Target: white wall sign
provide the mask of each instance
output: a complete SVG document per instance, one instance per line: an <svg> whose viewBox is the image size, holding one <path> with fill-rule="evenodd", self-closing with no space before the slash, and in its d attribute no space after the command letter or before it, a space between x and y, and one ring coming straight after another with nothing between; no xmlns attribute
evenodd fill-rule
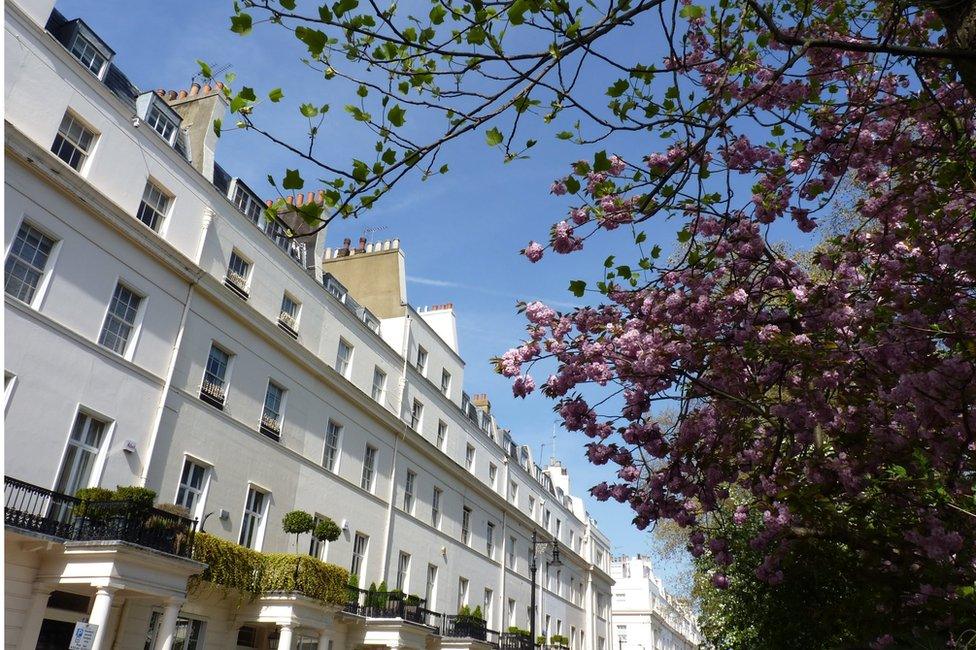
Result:
<svg viewBox="0 0 976 650"><path fill-rule="evenodd" d="M94 640L98 625L81 622L76 622L68 650L89 650L93 647Z"/></svg>

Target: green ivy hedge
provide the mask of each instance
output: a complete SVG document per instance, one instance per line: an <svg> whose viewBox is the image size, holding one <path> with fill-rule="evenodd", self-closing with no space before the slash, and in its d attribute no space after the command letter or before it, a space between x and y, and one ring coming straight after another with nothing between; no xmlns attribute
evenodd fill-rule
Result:
<svg viewBox="0 0 976 650"><path fill-rule="evenodd" d="M332 604L343 604L346 599L346 584L350 576L345 569L310 557L284 553L260 553L206 533L197 533L194 540L193 559L207 563L208 567L198 579L252 596L258 593L273 591L299 591L311 598ZM298 574L296 582L296 563L298 567Z"/></svg>
<svg viewBox="0 0 976 650"><path fill-rule="evenodd" d="M264 569L261 582L261 591L298 591L311 598L332 604L344 604L347 598L346 585L349 575L347 570L338 566L324 562L310 556L300 556L284 553L263 553ZM296 561L298 565L297 581L295 575Z"/></svg>

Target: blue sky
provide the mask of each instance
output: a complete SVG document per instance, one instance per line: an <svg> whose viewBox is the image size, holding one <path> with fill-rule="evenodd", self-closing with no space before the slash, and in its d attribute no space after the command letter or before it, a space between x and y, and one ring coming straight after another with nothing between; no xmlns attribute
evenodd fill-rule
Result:
<svg viewBox="0 0 976 650"><path fill-rule="evenodd" d="M524 320L515 312L515 301L540 299L560 308L573 305L577 300L566 290L570 278L593 279L623 234L596 240L581 253L564 257L549 255L539 266L528 263L518 252L531 239L546 241L549 226L563 216L569 203L548 194L549 183L573 160L591 156L594 150L555 140L554 133L564 127L545 126L539 119L528 121L521 137L540 140L530 159L503 165L499 151L488 149L480 132L446 149L442 162L450 163L450 173L424 182L412 181L399 186L365 217L329 227L327 245L336 246L347 236L356 241L366 228L378 228L372 239L399 237L407 259L409 300L416 306L453 302L457 313L462 356L467 360L466 387L469 393L488 392L499 421L544 458L551 454L554 417L550 402L538 395L521 401L512 397L508 381L494 373L487 360L519 342ZM163 4L117 0L62 0L57 6L68 18L83 17L117 52L115 61L142 90L187 88L198 69L197 58L216 65L231 64L238 84L254 86L260 97L273 87L282 87L286 98L278 105L259 106L258 121L300 143L304 126L296 110L302 101L333 104L318 145L339 160L368 154L373 140L362 135L341 107L355 98L332 95L338 90L298 63L303 53L295 39L267 27L243 39L228 31L231 2L172 1ZM308 190L317 189L315 170L256 135L226 129L218 146L217 159L231 174L244 178L255 190L271 193L265 178L269 172L279 177L286 168L300 168ZM650 536L633 528L628 506L597 502L586 495L587 507L613 541L615 553L648 553ZM612 466L594 467L583 458L583 436L556 430L556 455L571 468L574 491L584 495L590 485L611 478ZM626 141L604 143L601 147L636 158L658 146L651 136L629 135ZM673 240L674 224L652 222L646 229L649 241L667 250ZM617 77L597 75L599 87L582 87L597 106L605 106L604 88ZM425 129L431 122L408 109L408 128ZM613 46L622 50L638 44L634 38L620 38ZM650 53L645 60L659 59Z"/></svg>

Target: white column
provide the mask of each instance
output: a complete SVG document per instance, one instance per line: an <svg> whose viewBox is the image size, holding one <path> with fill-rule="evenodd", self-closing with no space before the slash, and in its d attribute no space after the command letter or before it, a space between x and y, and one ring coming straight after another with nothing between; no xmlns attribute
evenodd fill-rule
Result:
<svg viewBox="0 0 976 650"><path fill-rule="evenodd" d="M98 625L91 650L102 650L103 644L108 648L108 621L114 594L117 588L105 587L97 588L91 613L89 617L89 624Z"/></svg>
<svg viewBox="0 0 976 650"><path fill-rule="evenodd" d="M280 626L278 650L293 650L293 626L290 624L284 624Z"/></svg>
<svg viewBox="0 0 976 650"><path fill-rule="evenodd" d="M319 636L318 641L317 650L328 650L330 638L325 630L319 632Z"/></svg>
<svg viewBox="0 0 976 650"><path fill-rule="evenodd" d="M164 609L159 628L157 632L154 650L171 650L175 635L175 631L178 615L183 602L181 599L172 599L167 601Z"/></svg>
<svg viewBox="0 0 976 650"><path fill-rule="evenodd" d="M31 650L35 649L47 606L48 599L54 587L47 585L38 585L33 592L28 610L22 625L20 642L18 648L20 650Z"/></svg>

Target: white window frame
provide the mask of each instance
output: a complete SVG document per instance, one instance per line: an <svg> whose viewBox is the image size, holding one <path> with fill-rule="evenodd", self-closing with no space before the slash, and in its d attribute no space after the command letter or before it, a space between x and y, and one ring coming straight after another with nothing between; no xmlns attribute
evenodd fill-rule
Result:
<svg viewBox="0 0 976 650"><path fill-rule="evenodd" d="M429 359L429 353L422 345L418 345L415 364L415 368L422 376L426 377L427 368Z"/></svg>
<svg viewBox="0 0 976 650"><path fill-rule="evenodd" d="M174 196L164 188L152 177L147 179L143 194L136 212L136 219L145 226L151 230L162 235L169 220L174 200ZM148 223L143 217L146 212L150 213L150 220L155 219L155 225ZM159 198L165 201L163 205L159 205ZM151 199L156 204L150 204Z"/></svg>
<svg viewBox="0 0 976 650"><path fill-rule="evenodd" d="M411 407L410 426L414 431L421 432L423 421L424 405L419 399L414 398Z"/></svg>
<svg viewBox="0 0 976 650"><path fill-rule="evenodd" d="M494 559L494 554L495 546L494 542L495 530L495 523L487 520L485 529L486 535L486 554L490 559Z"/></svg>
<svg viewBox="0 0 976 650"><path fill-rule="evenodd" d="M219 405L221 409L226 405L229 391L230 377L231 377L235 355L217 341L211 340L211 344L207 351L206 360L203 367L203 372L201 382L201 393L203 393L203 386L205 382L210 381L216 385L216 383L208 379L208 375L212 377L218 377L209 372L209 362L213 348L215 348L224 354L227 358L219 387L222 391L222 398Z"/></svg>
<svg viewBox="0 0 976 650"><path fill-rule="evenodd" d="M97 78L102 80L109 63L109 59L105 57L99 48L78 29L75 34L68 49L78 62ZM101 64L96 71L92 66L95 61L95 57L101 60ZM85 61L84 55L90 50L94 56L89 57L89 61ZM84 45L79 48L79 41Z"/></svg>
<svg viewBox="0 0 976 650"><path fill-rule="evenodd" d="M436 610L435 605L437 595L438 569L437 565L428 563L427 568L427 572L425 578L425 607L429 610Z"/></svg>
<svg viewBox="0 0 976 650"><path fill-rule="evenodd" d="M334 474L338 474L341 455L341 444L343 425L331 419L328 422L324 444L323 461L323 467ZM330 439L334 439L334 444L330 444Z"/></svg>
<svg viewBox="0 0 976 650"><path fill-rule="evenodd" d="M468 443L466 447L465 456L465 466L467 470L473 473L475 471L476 449L472 444Z"/></svg>
<svg viewBox="0 0 976 650"><path fill-rule="evenodd" d="M405 593L409 592L409 578L411 558L410 554L401 550L398 555L396 574L396 589Z"/></svg>
<svg viewBox="0 0 976 650"><path fill-rule="evenodd" d="M497 476L498 472L497 467L494 463L489 463L489 484L493 490L497 488Z"/></svg>
<svg viewBox="0 0 976 650"><path fill-rule="evenodd" d="M435 486L432 491L431 512L431 525L436 529L440 530L442 518L441 506L441 502L443 495L443 490Z"/></svg>
<svg viewBox="0 0 976 650"><path fill-rule="evenodd" d="M255 484L249 483L246 493L244 505L242 509L241 528L238 538L238 545L260 552L262 550L269 509L271 493ZM248 519L249 514L252 519L257 518L257 527L251 529L251 540L253 546L244 543L245 523ZM261 513L250 509L251 497L252 492L262 494L262 500L260 505Z"/></svg>
<svg viewBox="0 0 976 650"><path fill-rule="evenodd" d="M97 341L99 346L128 360L133 356L142 327L143 315L145 311L147 299L143 292L136 289L130 284L121 279L117 279L108 300ZM112 311L116 293L120 287L136 298L138 302L131 323ZM106 335L106 329L110 318L118 320L130 329L124 341L122 350L117 350L105 344L103 340Z"/></svg>
<svg viewBox="0 0 976 650"><path fill-rule="evenodd" d="M385 400L387 380L388 378L387 373L378 366L374 366L371 394L372 398L378 403L383 404Z"/></svg>
<svg viewBox="0 0 976 650"><path fill-rule="evenodd" d="M436 445L439 450L444 451L446 446L448 427L447 423L442 420L438 420L438 427Z"/></svg>
<svg viewBox="0 0 976 650"><path fill-rule="evenodd" d="M417 474L411 470L407 470L404 483L403 504L403 511L413 516L415 504L415 494Z"/></svg>
<svg viewBox="0 0 976 650"><path fill-rule="evenodd" d="M50 150L60 161L80 175L84 175L95 150L100 135L92 126L69 109L65 113L60 123ZM80 155L76 167L69 161L64 159L59 152L64 150L65 145L70 147ZM83 146L81 138L76 138L71 135L71 127L76 125L82 132L82 136L86 132L91 135L87 146ZM62 141L58 147L59 137Z"/></svg>
<svg viewBox="0 0 976 650"><path fill-rule="evenodd" d="M286 291L283 292L278 321L290 334L298 335L300 319L302 308L302 303L290 293ZM288 303L290 303L293 309L287 309Z"/></svg>
<svg viewBox="0 0 976 650"><path fill-rule="evenodd" d="M244 295L240 296L245 300L249 297L251 280L254 266L253 261L242 253L237 248L233 248L228 262L225 282L233 285L235 291L239 291ZM242 281L243 286L239 286L236 281L231 279L234 276L240 277ZM235 259L241 263L235 265ZM243 274L241 271L239 267L243 267Z"/></svg>
<svg viewBox="0 0 976 650"><path fill-rule="evenodd" d="M156 100L153 98L146 111L145 121L147 126L169 145L173 147L180 132L180 124L174 121L171 116L166 114L164 110L156 104ZM163 125L164 129L160 130L159 125ZM168 130L164 127L169 127L168 134L164 132Z"/></svg>
<svg viewBox="0 0 976 650"><path fill-rule="evenodd" d="M335 370L341 375L347 379L349 379L351 372L355 350L354 346L340 336L337 348ZM345 349L349 353L345 355L342 353Z"/></svg>
<svg viewBox="0 0 976 650"><path fill-rule="evenodd" d="M471 535L470 525L471 521L472 509L464 505L462 509L461 532L461 542L466 545L470 545Z"/></svg>
<svg viewBox="0 0 976 650"><path fill-rule="evenodd" d="M357 530L353 537L353 542L350 567L350 574L356 575L361 586L365 579L365 571L368 559L368 552L370 536ZM362 539L362 548L360 552L357 552L357 547L359 543Z"/></svg>
<svg viewBox="0 0 976 650"><path fill-rule="evenodd" d="M76 484L74 490L97 486L100 482L106 451L110 446L115 423L112 419L79 404L73 414L59 462L52 489L57 492L68 493L68 489L72 483ZM87 478L82 482L77 475L81 454L75 456L69 473L62 486L61 476L64 471L70 447L79 447L81 453L90 453L92 456ZM93 420L103 425L101 433L96 446L86 442ZM82 425L82 437L77 440L81 443L74 445L72 435L81 416L87 418L87 422Z"/></svg>
<svg viewBox="0 0 976 650"><path fill-rule="evenodd" d="M192 508L187 508L191 517L200 520L204 509L209 490L212 465L190 455L184 455L184 461L181 467L176 489L173 499L173 503L186 507L181 501L180 496L184 489L188 492L194 494L194 503ZM194 488L190 485L184 485L184 475L188 464L203 470L200 489Z"/></svg>
<svg viewBox="0 0 976 650"><path fill-rule="evenodd" d="M61 239L28 218L22 219L8 245L5 256L5 294L35 309L40 308L43 298L47 291L61 247ZM14 255L13 250L18 236L24 228L32 229L36 235L52 242L45 259L43 267L37 267L33 261L28 261L19 255ZM39 274L29 300L24 300L19 297L7 292L6 284L10 277L8 267L14 259L19 263L28 267Z"/></svg>
<svg viewBox="0 0 976 650"><path fill-rule="evenodd" d="M360 485L362 489L372 494L374 490L376 481L376 461L379 451L377 447L367 443L364 450L363 464L363 468Z"/></svg>
<svg viewBox="0 0 976 650"><path fill-rule="evenodd" d="M442 393L446 396L449 396L451 387L452 378L452 374L444 367L442 370L441 384L440 388Z"/></svg>

